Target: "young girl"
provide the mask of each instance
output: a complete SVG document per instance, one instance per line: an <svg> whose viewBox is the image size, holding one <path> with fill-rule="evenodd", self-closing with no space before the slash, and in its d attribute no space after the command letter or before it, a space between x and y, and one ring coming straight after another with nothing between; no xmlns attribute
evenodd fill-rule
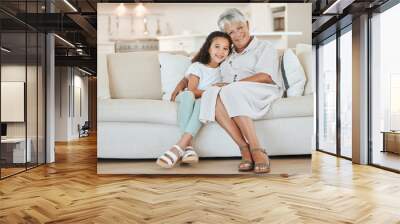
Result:
<svg viewBox="0 0 400 224"><path fill-rule="evenodd" d="M181 92L176 99L179 101L178 116L178 120L182 135L181 139L167 151L157 159L157 164L165 168L171 168L180 160L185 163L194 163L198 162L198 156L192 146L192 140L201 127L201 123L199 119L200 105L200 99L206 88L212 85L217 85L221 82L221 78L219 66L231 52L232 41L229 35L223 32L216 31L209 34L205 42L196 56L192 59L192 63L185 74L188 78L188 91Z"/></svg>

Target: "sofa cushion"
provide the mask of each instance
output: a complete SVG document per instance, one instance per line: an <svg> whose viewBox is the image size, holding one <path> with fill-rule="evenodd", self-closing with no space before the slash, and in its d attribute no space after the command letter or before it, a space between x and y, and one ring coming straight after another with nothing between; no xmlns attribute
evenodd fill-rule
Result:
<svg viewBox="0 0 400 224"><path fill-rule="evenodd" d="M111 98L116 99L123 99L127 98L140 99L161 99L162 96L160 70L157 51L145 51L140 52L118 53L108 55L108 70L110 94Z"/></svg>
<svg viewBox="0 0 400 224"><path fill-rule="evenodd" d="M178 82L183 78L185 73L187 69L191 63L191 59L185 56L177 54L165 53L159 53L159 58L161 74L162 89L163 93L162 100L170 100L171 94L175 88Z"/></svg>
<svg viewBox="0 0 400 224"><path fill-rule="evenodd" d="M129 122L152 123L172 125L177 125L176 103L168 101L158 100L134 99L106 99L104 100L99 100L98 111L98 121L107 122Z"/></svg>
<svg viewBox="0 0 400 224"><path fill-rule="evenodd" d="M274 119L279 118L298 117L313 116L314 108L314 95L308 95L306 96L298 96L286 98L281 98L275 101L272 105L270 111L261 119Z"/></svg>
<svg viewBox="0 0 400 224"><path fill-rule="evenodd" d="M98 121L105 122L129 122L152 123L171 125L177 125L177 104L173 102L158 100L130 99L105 99L103 100L99 100L98 111ZM302 96L279 99L273 103L269 112L264 117L258 120L266 120L280 118L300 117L313 116L313 95L309 95L305 96Z"/></svg>
<svg viewBox="0 0 400 224"><path fill-rule="evenodd" d="M297 45L296 46L296 54L303 68L307 78L306 85L305 83L304 95L308 95L313 93L314 80L313 76L312 53L312 46L307 44L299 44Z"/></svg>
<svg viewBox="0 0 400 224"><path fill-rule="evenodd" d="M298 58L291 49L286 49L281 62L281 66L282 76L284 81L287 97L298 96L304 95L303 94L304 90L306 81L306 76L304 72L303 68Z"/></svg>

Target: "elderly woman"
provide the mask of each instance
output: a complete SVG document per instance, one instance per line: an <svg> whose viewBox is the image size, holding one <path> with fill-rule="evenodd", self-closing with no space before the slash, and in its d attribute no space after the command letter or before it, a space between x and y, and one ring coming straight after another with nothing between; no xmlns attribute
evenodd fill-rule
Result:
<svg viewBox="0 0 400 224"><path fill-rule="evenodd" d="M266 151L261 146L256 133L253 120L261 118L267 113L272 102L282 96L281 79L278 75L278 64L276 51L269 42L260 40L255 37L250 35L248 22L244 15L237 9L229 9L220 15L218 25L221 30L229 34L232 39L234 47L232 54L221 64L221 72L224 83L206 90L203 96L202 103L202 108L200 114L200 119L204 122L216 120L221 127L227 132L238 146L241 152L242 160L239 166L239 171L250 171L254 170L255 173L266 173L270 171L270 162ZM173 102L177 94L187 86L187 80L183 79L177 86L171 98Z"/></svg>

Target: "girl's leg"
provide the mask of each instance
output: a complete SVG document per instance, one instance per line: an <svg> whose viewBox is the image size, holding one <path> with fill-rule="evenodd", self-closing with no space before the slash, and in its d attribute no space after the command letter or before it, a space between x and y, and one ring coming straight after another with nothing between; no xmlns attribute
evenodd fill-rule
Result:
<svg viewBox="0 0 400 224"><path fill-rule="evenodd" d="M222 128L226 129L225 130L231 137L239 147L247 147L247 143L242 134L236 123L230 118L219 96L218 97L216 103L216 110L215 112L216 120ZM247 150L242 150L241 152L244 160L250 161L252 160L250 152Z"/></svg>
<svg viewBox="0 0 400 224"><path fill-rule="evenodd" d="M177 144L182 143L182 145L186 150L184 155L182 159L182 162L191 164L193 163L197 163L199 159L199 158L197 154L193 149L188 147L191 142L192 141L194 136L196 136L202 125L199 119L200 109L200 105L201 103L199 98L195 103L192 115L185 129L185 132L184 136L188 135L191 137L190 141L186 142L180 142Z"/></svg>
<svg viewBox="0 0 400 224"><path fill-rule="evenodd" d="M190 91L184 91L178 95L178 102L179 100L178 109L178 124L182 133L184 133L185 128L187 125L193 112L195 100L194 94Z"/></svg>
<svg viewBox="0 0 400 224"><path fill-rule="evenodd" d="M193 108L191 113L189 114L189 107L186 103L185 106L179 109L185 109L181 111L180 110L179 114L184 116L180 116L180 119L187 118L188 113L189 115L185 125L183 129L183 133L181 137L177 143L176 143L180 148L184 150L191 144L194 135L195 136L199 130L201 126L201 122L199 120L200 104L200 100L196 100L196 101ZM180 95L181 104L187 102L185 103L190 102L191 98L191 94L183 94L185 95ZM178 149L175 148L177 147L172 147L167 151L170 151L175 154L179 159L181 156ZM185 122L184 122L180 120L181 124L182 126ZM162 161L158 161L158 163L163 163Z"/></svg>
<svg viewBox="0 0 400 224"><path fill-rule="evenodd" d="M190 91L185 91L178 95L179 104L178 109L178 122L182 135L180 139L177 143L177 145L184 149L189 145L191 144L192 140L192 135L189 133L187 133L186 128L190 122L192 117L195 105L195 99L194 94ZM170 149L175 153L178 151L174 148Z"/></svg>
<svg viewBox="0 0 400 224"><path fill-rule="evenodd" d="M181 150L179 150L175 147L174 146L172 147L162 155L161 155L157 161L158 164L162 166L167 168L171 168L173 166L169 166L167 162L163 160L161 160L159 159L169 151L176 155L178 161L180 160L183 155L184 152L186 147L188 146L192 139L192 135L188 133L184 133L176 145L178 145L182 150L182 152L178 152ZM164 164L159 164L162 163ZM171 158L170 156L169 158Z"/></svg>
<svg viewBox="0 0 400 224"><path fill-rule="evenodd" d="M183 132L188 123L192 114L195 100L194 94L189 91L184 91L178 95L177 100L179 102L178 107L178 124L182 133L182 137L177 144L183 151L187 145L191 142L192 136L189 134ZM164 167L168 167L168 168L172 167L175 163L171 166L166 160L171 160L171 156L164 157L171 151L176 157L178 161L184 153L182 152L175 147L171 147L171 148L158 158L157 163L158 164Z"/></svg>
<svg viewBox="0 0 400 224"><path fill-rule="evenodd" d="M185 148L190 145L191 145L193 137L197 134L202 125L199 119L200 107L200 100L196 100L194 104L194 107L192 113L189 118L183 131L184 133L181 138L177 143L181 148Z"/></svg>
<svg viewBox="0 0 400 224"><path fill-rule="evenodd" d="M184 149L189 146L191 145L192 139L193 138L191 134L189 133L184 133L177 143L177 145L178 145L183 149Z"/></svg>
<svg viewBox="0 0 400 224"><path fill-rule="evenodd" d="M184 131L185 133L189 133L193 136L197 136L196 135L201 127L202 125L199 119L201 101L199 99L195 101L193 111L187 124Z"/></svg>

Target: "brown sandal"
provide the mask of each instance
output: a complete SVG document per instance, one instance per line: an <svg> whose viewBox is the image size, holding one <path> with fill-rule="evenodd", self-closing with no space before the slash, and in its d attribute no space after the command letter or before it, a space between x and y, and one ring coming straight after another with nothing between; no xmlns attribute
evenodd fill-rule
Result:
<svg viewBox="0 0 400 224"><path fill-rule="evenodd" d="M254 172L258 174L261 173L266 173L270 172L270 161L268 155L265 150L266 149L260 148L251 148L250 151L251 153L259 151L263 153L264 153L265 157L266 157L266 161L264 162L258 163L254 163Z"/></svg>
<svg viewBox="0 0 400 224"><path fill-rule="evenodd" d="M251 171L254 169L254 162L252 160L248 160L242 159L238 167L238 170L242 172ZM249 150L249 148L246 144L246 146L239 147L241 152L245 150Z"/></svg>

